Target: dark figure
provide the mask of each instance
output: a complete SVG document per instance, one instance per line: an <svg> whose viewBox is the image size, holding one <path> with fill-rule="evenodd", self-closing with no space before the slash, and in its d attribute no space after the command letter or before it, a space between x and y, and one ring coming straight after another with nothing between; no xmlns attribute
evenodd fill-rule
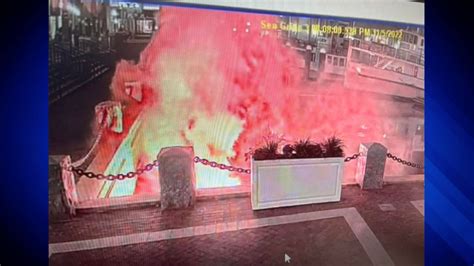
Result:
<svg viewBox="0 0 474 266"><path fill-rule="evenodd" d="M57 31L54 39L56 43L57 42L61 42L62 40L62 27L60 27Z"/></svg>
<svg viewBox="0 0 474 266"><path fill-rule="evenodd" d="M80 32L78 28L79 27L75 27L73 34L74 42L74 46L77 47L79 46L79 38Z"/></svg>

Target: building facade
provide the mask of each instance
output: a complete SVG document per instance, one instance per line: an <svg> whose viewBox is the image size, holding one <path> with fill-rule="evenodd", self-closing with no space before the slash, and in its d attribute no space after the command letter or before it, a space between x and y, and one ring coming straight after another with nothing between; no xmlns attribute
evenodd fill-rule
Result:
<svg viewBox="0 0 474 266"><path fill-rule="evenodd" d="M412 27L399 28L382 26L358 22L339 21L332 19L281 17L281 21L287 24L303 25L283 29L279 34L288 47L296 50L303 55L297 67L304 68L310 74L306 75L310 80L315 77L317 81L324 83L339 82L344 88L379 95L400 107L401 111L398 117L391 117L387 121L387 137L402 138L408 140L405 151L401 156L421 163L423 161L424 141L424 33L422 28ZM397 39L392 36L377 34L366 35L362 29L374 29L386 32L398 32ZM357 30L351 33L351 29Z"/></svg>

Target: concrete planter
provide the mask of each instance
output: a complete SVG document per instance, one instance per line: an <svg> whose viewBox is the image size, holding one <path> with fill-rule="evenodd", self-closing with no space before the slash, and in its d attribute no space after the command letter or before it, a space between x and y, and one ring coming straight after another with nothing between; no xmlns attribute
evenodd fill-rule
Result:
<svg viewBox="0 0 474 266"><path fill-rule="evenodd" d="M254 210L316 203L333 202L340 200L343 171L344 158L320 158L316 159L292 159L270 160L257 161L252 159L251 164L251 197L252 207Z"/></svg>

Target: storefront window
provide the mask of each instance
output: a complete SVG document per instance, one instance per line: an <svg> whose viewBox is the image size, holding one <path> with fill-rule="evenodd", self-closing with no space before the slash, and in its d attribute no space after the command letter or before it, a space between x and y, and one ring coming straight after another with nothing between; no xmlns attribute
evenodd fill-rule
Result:
<svg viewBox="0 0 474 266"><path fill-rule="evenodd" d="M345 62L344 58L340 58L339 61L339 66L343 67L344 65L345 67Z"/></svg>
<svg viewBox="0 0 474 266"><path fill-rule="evenodd" d="M140 19L138 20L137 21L137 33L150 34L152 33L153 29L153 23L154 21L150 19Z"/></svg>

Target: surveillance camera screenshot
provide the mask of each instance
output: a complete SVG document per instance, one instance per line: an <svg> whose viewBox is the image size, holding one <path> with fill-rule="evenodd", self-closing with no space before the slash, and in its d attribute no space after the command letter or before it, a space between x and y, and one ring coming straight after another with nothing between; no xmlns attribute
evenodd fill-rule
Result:
<svg viewBox="0 0 474 266"><path fill-rule="evenodd" d="M49 88L49 265L424 265L424 25L331 16L310 15L110 0L49 0Z"/></svg>

